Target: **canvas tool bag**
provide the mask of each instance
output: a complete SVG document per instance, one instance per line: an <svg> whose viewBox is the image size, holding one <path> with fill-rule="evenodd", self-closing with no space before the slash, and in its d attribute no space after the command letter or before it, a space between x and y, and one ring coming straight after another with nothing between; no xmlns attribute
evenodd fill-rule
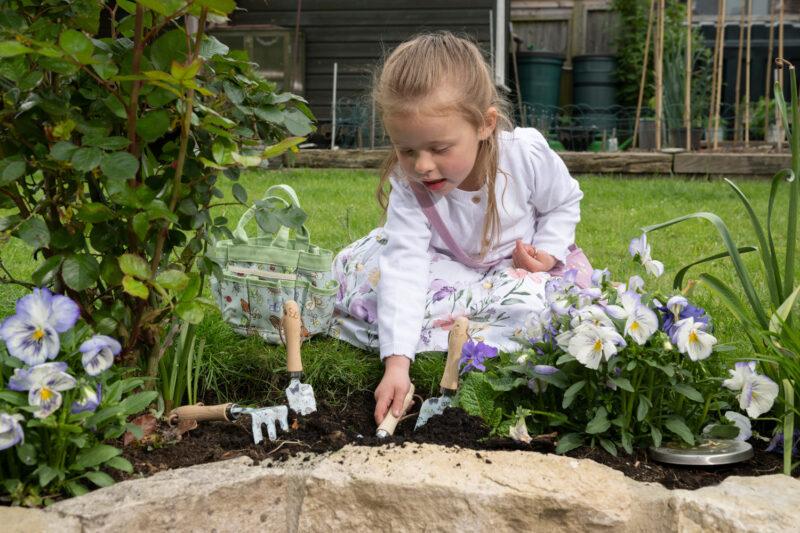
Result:
<svg viewBox="0 0 800 533"><path fill-rule="evenodd" d="M223 317L236 332L244 335L257 334L270 343L281 343L278 326L285 301L294 299L300 308L302 322L301 337L304 341L316 334L327 334L333 313L333 306L340 284L332 278L331 268L333 252L311 244L308 230L305 225L297 229L291 239L289 227L281 226L276 235L266 235L259 227L256 237L248 237L245 228L254 215L252 207L242 215L233 234L233 240L220 240L215 243L213 253L224 264L222 278L210 277L212 292ZM290 186L283 184L270 187L263 198L280 204L300 206L296 193ZM275 195L280 192L284 193L290 201Z"/></svg>

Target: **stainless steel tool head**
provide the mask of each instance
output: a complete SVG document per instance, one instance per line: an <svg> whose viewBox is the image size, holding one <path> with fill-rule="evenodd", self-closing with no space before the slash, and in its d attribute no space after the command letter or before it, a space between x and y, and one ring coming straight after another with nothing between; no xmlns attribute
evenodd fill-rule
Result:
<svg viewBox="0 0 800 533"><path fill-rule="evenodd" d="M277 431L275 425L276 420L280 424L281 430L288 433L288 410L286 406L280 406L257 408L244 408L238 407L231 411L236 414L247 414L251 416L252 424L252 430L255 444L260 443L263 439L262 425L266 425L269 439L273 442L277 437Z"/></svg>
<svg viewBox="0 0 800 533"><path fill-rule="evenodd" d="M304 384L300 382L299 378L292 378L286 392L289 408L302 416L306 416L316 411L317 409L313 389L310 384Z"/></svg>
<svg viewBox="0 0 800 533"><path fill-rule="evenodd" d="M440 397L430 398L424 401L421 407L415 426L415 430L422 426L433 416L442 414L444 410L452 404L452 398L449 396L442 396Z"/></svg>

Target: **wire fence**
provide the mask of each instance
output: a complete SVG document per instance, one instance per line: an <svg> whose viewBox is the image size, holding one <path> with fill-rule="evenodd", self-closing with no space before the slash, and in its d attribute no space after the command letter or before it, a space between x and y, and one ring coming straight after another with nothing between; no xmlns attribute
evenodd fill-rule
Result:
<svg viewBox="0 0 800 533"><path fill-rule="evenodd" d="M515 105L512 119L516 125L536 128L546 136L554 148L572 151L598 150L631 147L637 118L636 107L613 106L609 107L593 107L581 104L558 107L533 104ZM761 141L776 141L778 136L773 106L760 101L750 104L748 124L745 128L745 107L728 104L721 104L719 126L714 128L716 121L706 113L694 112L691 122L692 149L700 149L703 143L724 142ZM367 149L388 147L390 142L368 98L340 98L336 105L335 145L344 149ZM686 148L686 135L682 106L665 106L662 117L661 147ZM655 110L649 107L642 107L639 114L637 149L655 150ZM765 123L765 112L769 119Z"/></svg>

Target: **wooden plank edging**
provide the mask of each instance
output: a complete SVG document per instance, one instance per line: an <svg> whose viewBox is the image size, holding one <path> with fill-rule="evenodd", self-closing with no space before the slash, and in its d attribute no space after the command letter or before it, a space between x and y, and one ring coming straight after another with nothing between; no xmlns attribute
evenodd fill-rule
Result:
<svg viewBox="0 0 800 533"><path fill-rule="evenodd" d="M568 152L558 152L572 174L580 174L684 174L761 177L773 175L780 170L791 166L791 155L787 153L780 154L704 153L700 152L670 153L648 152ZM364 150L301 149L295 156L293 166L299 168L327 168L378 169L388 154L388 149Z"/></svg>

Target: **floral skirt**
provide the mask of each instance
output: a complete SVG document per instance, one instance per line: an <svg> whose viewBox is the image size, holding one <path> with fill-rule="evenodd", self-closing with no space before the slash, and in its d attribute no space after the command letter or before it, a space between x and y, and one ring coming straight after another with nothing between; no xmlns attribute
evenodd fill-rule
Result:
<svg viewBox="0 0 800 533"><path fill-rule="evenodd" d="M449 332L456 318L466 316L470 321L470 335L475 342L482 341L505 352L517 352L521 346L511 338L522 336L528 316L533 312L539 313L545 306L545 283L551 276L546 273L531 273L513 267L510 259L487 270L475 270L446 255L434 252L427 281L427 295L423 323L416 352L447 350ZM333 263L333 278L341 284L336 301L330 335L363 349L378 350L377 299L377 287L380 276L378 259L387 242L380 227L340 251Z"/></svg>

